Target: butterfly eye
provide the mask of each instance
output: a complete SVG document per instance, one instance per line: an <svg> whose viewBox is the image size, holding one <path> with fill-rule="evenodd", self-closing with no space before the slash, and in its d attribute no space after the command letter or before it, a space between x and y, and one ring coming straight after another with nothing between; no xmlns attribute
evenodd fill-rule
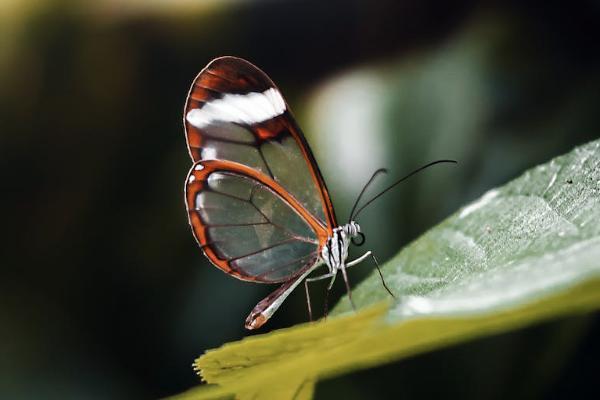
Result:
<svg viewBox="0 0 600 400"><path fill-rule="evenodd" d="M359 232L357 233L360 238L360 240L354 240L356 239L356 235L351 238L351 242L355 245L357 246L361 246L365 243L366 239L365 235L361 232Z"/></svg>

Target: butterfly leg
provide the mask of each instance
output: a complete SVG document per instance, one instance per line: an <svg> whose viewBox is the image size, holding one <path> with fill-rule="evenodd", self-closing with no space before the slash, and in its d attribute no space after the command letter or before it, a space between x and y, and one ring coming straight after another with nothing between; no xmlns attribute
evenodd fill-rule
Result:
<svg viewBox="0 0 600 400"><path fill-rule="evenodd" d="M341 269L346 288L347 289L348 297L354 311L356 311L356 307L354 303L352 298L352 294L347 274L346 269L346 265L342 264L340 269Z"/></svg>
<svg viewBox="0 0 600 400"><path fill-rule="evenodd" d="M330 273L319 276L305 279L304 283L307 301L307 305L309 316L310 321L313 321L311 304L308 286L308 283L332 277L332 282L335 278L336 273ZM330 287L332 284L332 283L331 284L330 282Z"/></svg>
<svg viewBox="0 0 600 400"><path fill-rule="evenodd" d="M371 256L375 263L385 288L393 298L394 296L383 280L383 277L379 268L379 265L377 260L370 250L366 252L366 253L354 260L341 267L342 272L351 304L354 310L357 310L352 299L350 287L346 271L346 269L360 263ZM334 272L335 273L329 273L312 278L308 278L304 281L307 300L307 305L310 319L312 322L312 311L308 286L308 283L324 279L331 278L331 280L327 288L324 305L324 317L327 317L328 313L328 298L336 277L338 273Z"/></svg>
<svg viewBox="0 0 600 400"><path fill-rule="evenodd" d="M358 258L346 264L344 270L343 268L343 273L345 277L345 281L348 283L347 277L345 273L345 269L355 265L361 262L371 255L371 251L367 252ZM324 316L327 317L328 313L328 298L337 274L333 274L332 278L329 284L325 295L324 310ZM351 293L349 289L348 291L350 300L353 307L355 310L354 304L351 299ZM347 284L347 290L350 286Z"/></svg>
<svg viewBox="0 0 600 400"><path fill-rule="evenodd" d="M377 270L381 279L382 283L384 287L390 295L394 298L396 298L396 297L391 290L390 290L385 281L382 273L379 266L377 259L374 254L371 254L373 260L375 264ZM367 253L371 253L370 251Z"/></svg>
<svg viewBox="0 0 600 400"><path fill-rule="evenodd" d="M367 251L367 252L358 258L346 264L341 267L342 272L346 286L347 291L350 303L351 303L353 309L356 310L355 304L354 303L352 299L351 289L349 283L346 271L346 269L350 267L358 264L365 260L368 256L373 256L371 251Z"/></svg>
<svg viewBox="0 0 600 400"><path fill-rule="evenodd" d="M347 263L346 267L350 267L354 265L358 264L363 261L368 257L370 256L374 257L371 251L367 251L367 252L358 258L348 263Z"/></svg>
<svg viewBox="0 0 600 400"><path fill-rule="evenodd" d="M365 260L366 258L371 257L375 265L381 279L383 285L387 292L394 298L396 297L389 288L385 282L383 275L380 269L378 261L374 254L370 251L367 251L366 253L342 267L342 271L346 285L350 302L351 302L353 309L356 310L354 303L353 303L345 269L352 266L356 265Z"/></svg>
<svg viewBox="0 0 600 400"><path fill-rule="evenodd" d="M328 302L329 294L331 290L334 283L336 276L337 278L337 273L334 273L330 282L328 286L325 294L324 307L324 318L326 318L328 314Z"/></svg>

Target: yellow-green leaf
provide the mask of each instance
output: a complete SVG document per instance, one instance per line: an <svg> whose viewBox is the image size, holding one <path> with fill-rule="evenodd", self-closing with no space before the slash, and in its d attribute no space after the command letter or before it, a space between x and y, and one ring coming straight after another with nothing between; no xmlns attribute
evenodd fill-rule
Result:
<svg viewBox="0 0 600 400"><path fill-rule="evenodd" d="M483 336L514 329L561 316L596 310L600 304L600 141L595 141L533 169L503 187L489 191L478 200L466 206L414 242L382 267L387 281L397 296L395 301L389 300L376 272L354 289L354 300L360 311L350 313L348 299L343 299L334 310L334 314L345 314L322 322L305 324L260 336L256 336L209 351L194 362L205 381L219 386L195 389L181 395L181 399L203 399L233 396L240 398L311 398L315 383L321 379L391 362L416 354Z"/></svg>

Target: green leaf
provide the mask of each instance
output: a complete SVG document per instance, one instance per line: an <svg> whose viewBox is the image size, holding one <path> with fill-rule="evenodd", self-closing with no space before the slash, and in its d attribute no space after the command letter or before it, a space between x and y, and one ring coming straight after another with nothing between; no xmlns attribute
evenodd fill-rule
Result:
<svg viewBox="0 0 600 400"><path fill-rule="evenodd" d="M343 299L334 310L334 314L347 314L321 322L305 324L232 343L208 352L195 361L195 365L206 382L220 385L207 388L197 388L180 396L186 399L204 399L231 396L242 398L311 398L317 380L399 360L409 356L478 337L506 331L562 316L596 310L600 304L600 141L595 141L533 169L503 187L489 191L478 200L466 206L407 247L382 267L387 283L397 295L396 301L389 299L376 272L355 288L353 298L360 312L350 312L348 298Z"/></svg>
<svg viewBox="0 0 600 400"><path fill-rule="evenodd" d="M600 157L598 140L531 170L503 187L489 191L478 200L466 206L403 250L385 266L386 279L403 297L390 312L390 316L397 320L424 315L450 315L480 312L491 312L536 299L594 275L598 274L600 255ZM372 304L386 297L377 274L373 274L357 287L353 294L356 303L362 306ZM350 310L349 302L345 298L334 311L334 314Z"/></svg>

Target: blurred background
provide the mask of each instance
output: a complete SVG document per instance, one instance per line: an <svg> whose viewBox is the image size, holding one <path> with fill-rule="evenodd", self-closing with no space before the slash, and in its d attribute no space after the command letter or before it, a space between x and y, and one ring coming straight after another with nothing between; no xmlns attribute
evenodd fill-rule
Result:
<svg viewBox="0 0 600 400"><path fill-rule="evenodd" d="M369 246L383 262L406 244L464 204L531 167L599 136L600 72L600 4L594 0L577 2L384 0L274 1L230 0L99 0L94 1L8 0L0 1L0 176L2 180L3 239L0 284L0 399L117 399L154 398L175 394L200 383L190 365L203 351L246 336L242 323L252 307L275 287L240 282L208 264L190 233L183 201L183 182L191 163L186 149L181 116L188 88L196 74L215 56L234 55L248 59L272 76L293 108L326 178L340 221L344 221L359 190L374 168L387 167L391 172L380 185L438 157L460 160L459 166L440 166L421 174L377 202L359 217ZM454 394L462 398L559 398L596 389L599 323L595 317L580 316L414 358L402 363L323 383L316 392L324 399L343 393L346 398L364 398L366 387L378 387L382 398L398 392L405 398ZM307 319L303 292L294 293L262 332L299 323ZM315 285L314 308L322 308L324 286ZM372 270L368 265L350 272L355 283ZM402 385L402 390L384 385L384 381Z"/></svg>

